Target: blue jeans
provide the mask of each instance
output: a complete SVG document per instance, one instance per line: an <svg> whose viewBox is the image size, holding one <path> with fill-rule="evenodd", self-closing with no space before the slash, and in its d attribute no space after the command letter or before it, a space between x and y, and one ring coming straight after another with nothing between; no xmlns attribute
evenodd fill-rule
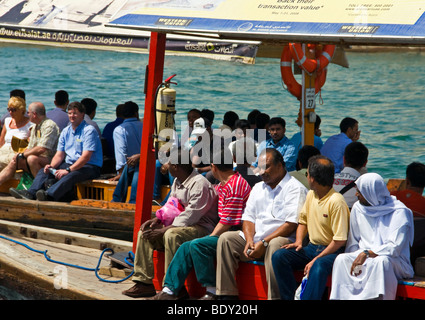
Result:
<svg viewBox="0 0 425 320"><path fill-rule="evenodd" d="M281 298L283 300L293 300L297 288L297 284L293 272L295 270L301 270L312 260L324 250L326 246L310 244L298 251L294 249L281 249L275 252L272 257L272 263ZM303 293L302 300L320 300L325 290L328 276L331 274L334 260L339 253L343 253L345 248L343 247L336 252L317 259L310 270L307 284Z"/></svg>
<svg viewBox="0 0 425 320"><path fill-rule="evenodd" d="M156 159L156 163L155 174L154 183L153 198L156 199L160 199L161 197L161 186L167 182L167 173L166 175L162 174L160 169L162 165L160 161ZM171 186L175 178L168 173L168 182ZM165 204L166 200L167 200L169 195L167 195L167 197L162 201L161 205Z"/></svg>
<svg viewBox="0 0 425 320"><path fill-rule="evenodd" d="M192 268L194 268L197 279L203 287L211 286L216 287L216 276L215 263L217 248L218 236L206 236L204 237L185 242L181 245L175 254L166 272L164 283L164 287L168 287L170 289L176 294L180 291L184 284L186 279Z"/></svg>
<svg viewBox="0 0 425 320"><path fill-rule="evenodd" d="M137 190L139 171L139 164L133 167L129 167L126 163L122 172L122 173L113 193L113 198L112 202L126 202L128 188L131 184L131 192L130 196L129 203L136 203Z"/></svg>

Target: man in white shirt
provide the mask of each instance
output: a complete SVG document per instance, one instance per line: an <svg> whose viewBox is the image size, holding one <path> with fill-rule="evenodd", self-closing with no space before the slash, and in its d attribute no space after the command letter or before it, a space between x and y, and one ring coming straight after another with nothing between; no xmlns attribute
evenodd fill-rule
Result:
<svg viewBox="0 0 425 320"><path fill-rule="evenodd" d="M258 182L253 188L242 217L242 231L227 232L220 237L217 247L217 278L216 282L217 296L223 296L230 297L239 295L235 278L235 274L239 261L248 261L264 259L268 288L268 299L280 299L279 292L275 279L271 261L272 254L283 245L294 241L299 213L303 205L308 190L296 179L292 177L287 173L282 154L277 149L267 148L261 154L258 161L263 182Z"/></svg>
<svg viewBox="0 0 425 320"><path fill-rule="evenodd" d="M333 188L338 192L342 194L350 210L354 204L358 199L356 195L355 182L365 170L366 165L368 160L368 150L366 146L360 142L352 142L345 148L343 160L344 166L343 170L339 173L335 173Z"/></svg>

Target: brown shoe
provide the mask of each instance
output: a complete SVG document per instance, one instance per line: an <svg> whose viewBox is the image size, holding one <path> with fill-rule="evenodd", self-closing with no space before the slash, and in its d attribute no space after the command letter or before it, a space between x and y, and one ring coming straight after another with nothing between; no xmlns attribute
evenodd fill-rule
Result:
<svg viewBox="0 0 425 320"><path fill-rule="evenodd" d="M160 292L154 296L147 299L148 300L184 300L189 299L189 295L184 286L180 291L178 295L172 294L171 295L163 291Z"/></svg>
<svg viewBox="0 0 425 320"><path fill-rule="evenodd" d="M178 296L173 294L171 294L171 295L162 291L161 291L154 296L146 299L147 300L178 300Z"/></svg>
<svg viewBox="0 0 425 320"><path fill-rule="evenodd" d="M212 293L207 291L205 295L198 299L199 300L218 300L218 299L217 295L215 295Z"/></svg>
<svg viewBox="0 0 425 320"><path fill-rule="evenodd" d="M148 297L150 297L155 296L156 292L155 287L151 284L145 284L141 282L136 282L134 286L129 289L122 292L122 294L126 295L133 298Z"/></svg>

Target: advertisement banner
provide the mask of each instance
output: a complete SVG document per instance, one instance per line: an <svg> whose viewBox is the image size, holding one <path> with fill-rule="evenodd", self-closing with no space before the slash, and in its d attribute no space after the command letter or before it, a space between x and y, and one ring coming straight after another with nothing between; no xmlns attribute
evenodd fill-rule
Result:
<svg viewBox="0 0 425 320"><path fill-rule="evenodd" d="M150 0L133 1L129 0L110 24L116 26L173 32L217 33L223 36L230 36L242 39L300 39L332 40L353 43L361 42L372 43L421 43L425 41L425 1L403 0L267 0Z"/></svg>
<svg viewBox="0 0 425 320"><path fill-rule="evenodd" d="M111 21L112 17L119 14L120 9L128 8L132 1L114 0L98 0L94 1L70 0L6 0L0 2L0 41L77 47L127 51L147 53L150 32L107 27L104 25ZM244 63L254 63L259 43L234 42L198 37L184 37L168 36L167 41L167 53L205 57L226 60L238 60Z"/></svg>

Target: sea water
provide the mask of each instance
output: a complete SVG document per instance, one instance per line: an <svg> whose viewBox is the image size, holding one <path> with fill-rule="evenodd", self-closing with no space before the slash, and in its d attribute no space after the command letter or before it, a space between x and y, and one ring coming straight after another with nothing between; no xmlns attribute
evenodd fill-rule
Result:
<svg viewBox="0 0 425 320"><path fill-rule="evenodd" d="M404 178L406 166L413 161L425 162L425 107L425 54L420 52L362 53L348 52L349 69L332 64L328 67L327 80L316 102L316 111L321 117L322 138L325 142L329 136L339 133L339 123L345 117L349 116L358 119L361 132L361 140L369 149L368 171L380 173L384 178ZM131 100L139 104L141 117L143 117L145 71L149 55L142 54L10 44L0 44L0 113L5 113L10 90L18 88L25 90L28 102L42 101L48 109L54 108L54 93L61 89L69 91L71 102L89 97L97 101L98 107L95 119L101 129L110 121L115 120L115 109L118 104ZM176 122L185 121L187 110L208 108L215 112L214 126L219 127L226 111L232 110L238 113L240 118L246 118L250 110L257 109L270 115L283 117L287 121L286 135L290 137L300 130L295 123L299 109L299 101L283 88L278 59L257 58L255 66L233 62L217 61L202 58L169 56L165 57L164 79L173 74L178 74L173 80L177 83Z"/></svg>

